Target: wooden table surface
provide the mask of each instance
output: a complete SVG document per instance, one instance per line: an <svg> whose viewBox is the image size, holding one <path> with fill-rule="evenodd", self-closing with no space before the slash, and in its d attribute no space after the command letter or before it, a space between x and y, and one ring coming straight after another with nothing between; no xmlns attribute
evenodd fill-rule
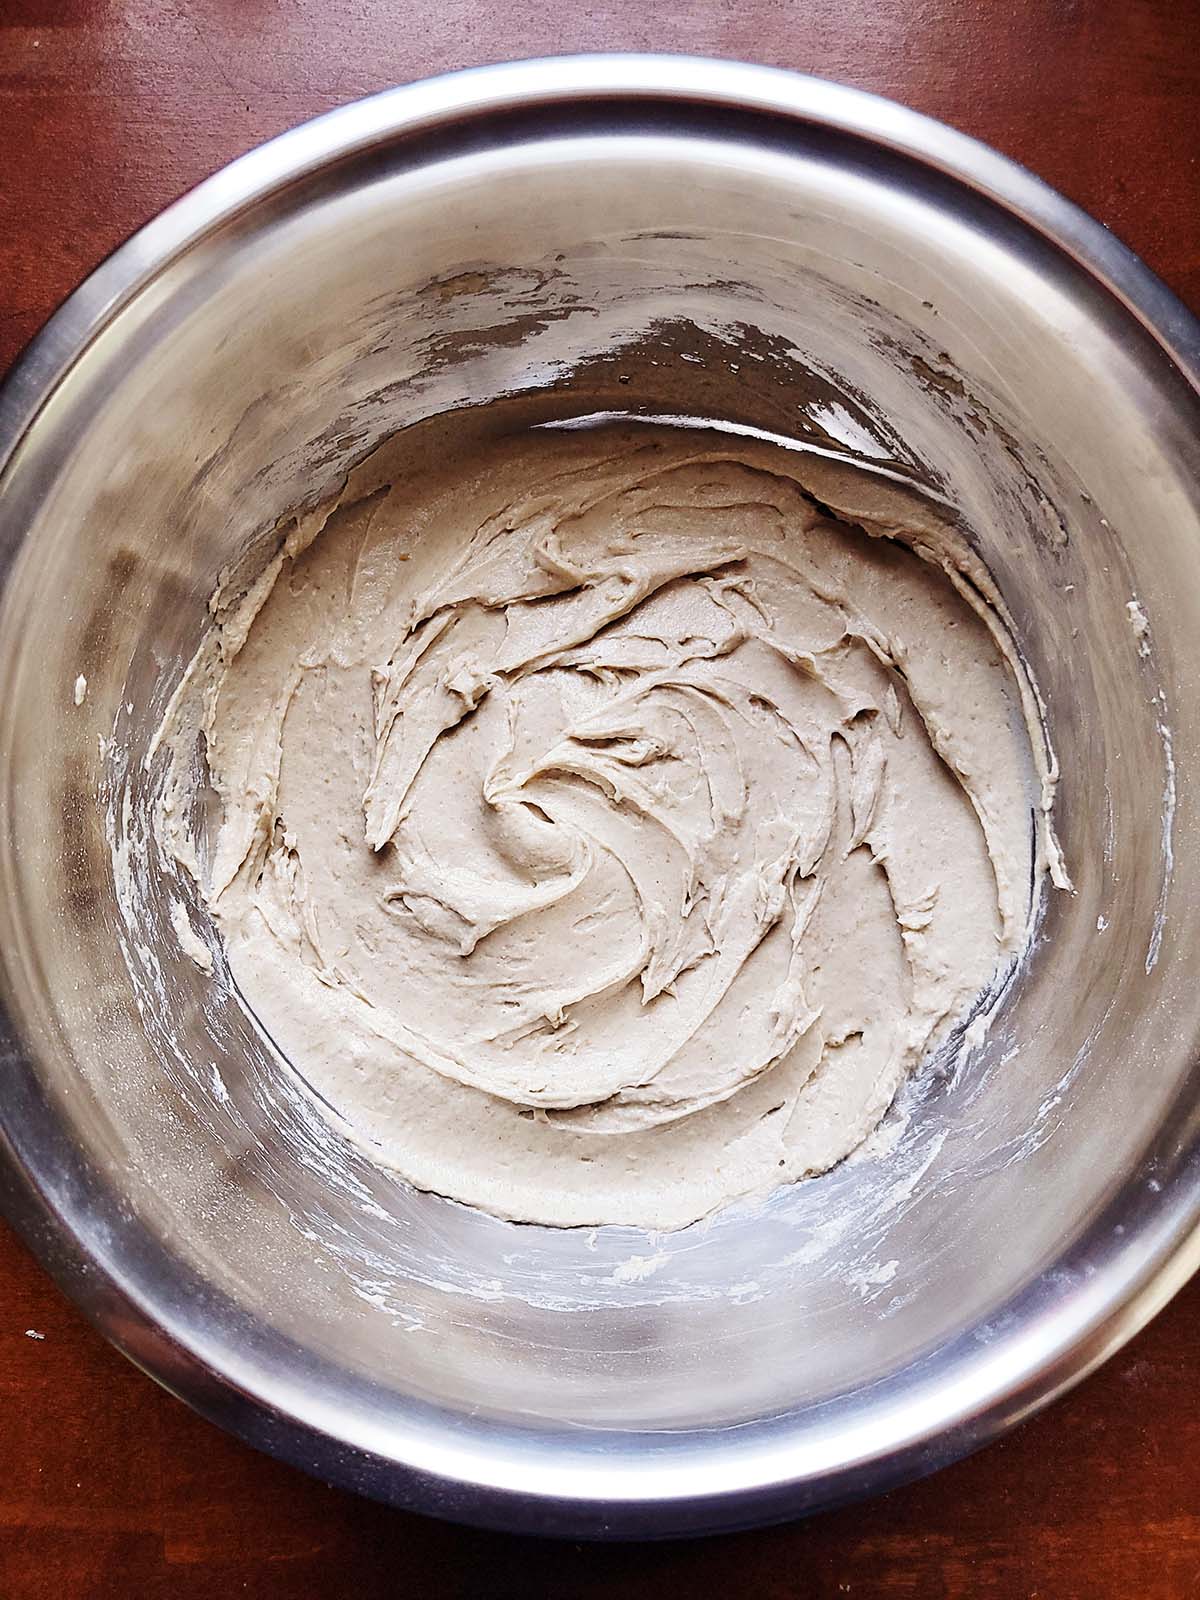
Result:
<svg viewBox="0 0 1200 1600"><path fill-rule="evenodd" d="M702 1592L761 1600L874 1595L939 1600L1039 1597L1061 1600L1162 1600L1200 1596L1200 1279L1108 1366L1051 1410L969 1461L872 1503L775 1530L705 1541L614 1547L545 1543L454 1528L354 1499L250 1451L189 1412L112 1352L67 1304L13 1238L0 1228L0 1600L199 1600L203 1597L426 1597L660 1600ZM559 0L152 0L0 0L0 369L105 253L186 188L246 148L306 117L386 85L466 64L581 49L672 49L744 58L808 70L893 96L984 139L1028 165L1115 230L1198 312L1200 305L1200 0L665 0Z"/></svg>

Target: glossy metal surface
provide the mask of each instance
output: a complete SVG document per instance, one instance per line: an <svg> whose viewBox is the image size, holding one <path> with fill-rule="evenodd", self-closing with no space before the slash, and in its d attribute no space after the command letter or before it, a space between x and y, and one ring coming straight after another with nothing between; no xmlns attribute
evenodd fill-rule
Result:
<svg viewBox="0 0 1200 1600"><path fill-rule="evenodd" d="M112 1338L177 1393L252 1441L340 1482L440 1514L530 1530L635 1535L745 1525L870 1491L966 1452L1060 1391L1132 1334L1200 1260L1200 996L1193 978L1200 886L1194 771L1199 763L1200 331L1175 299L1098 225L990 151L898 107L824 83L731 64L635 57L517 65L433 81L350 106L252 153L163 214L72 295L0 391L0 967L5 1012L3 1142L9 1208L37 1250ZM514 1228L393 1183L326 1126L223 982L204 982L169 935L169 898L188 898L144 829L158 776L149 743L219 572L293 509L321 497L372 444L430 410L539 391L554 415L610 408L699 413L866 455L960 505L1010 603L1064 770L1058 821L1077 892L1048 900L1038 945L984 1047L955 1073L928 1073L895 1149L675 1236ZM128 846L134 892L118 894L109 834Z"/></svg>

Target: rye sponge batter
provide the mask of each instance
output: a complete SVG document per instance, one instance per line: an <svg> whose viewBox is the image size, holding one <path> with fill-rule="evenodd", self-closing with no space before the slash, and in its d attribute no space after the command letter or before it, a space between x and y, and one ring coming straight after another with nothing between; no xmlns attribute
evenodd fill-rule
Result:
<svg viewBox="0 0 1200 1600"><path fill-rule="evenodd" d="M215 827L193 855L180 759L166 794L167 829L198 875L240 992L293 1064L376 1158L420 1186L513 1219L555 1224L685 1225L732 1199L828 1169L875 1129L905 1076L985 1000L1025 946L1042 870L1057 863L1046 824L1054 782L1032 695L989 578L950 523L914 503L905 515L863 473L720 432L624 424L581 430L526 429L503 438L404 435L387 472L368 462L334 506L283 528L277 553L248 589L214 595L215 624L173 705L175 724L199 726L217 802Z"/></svg>

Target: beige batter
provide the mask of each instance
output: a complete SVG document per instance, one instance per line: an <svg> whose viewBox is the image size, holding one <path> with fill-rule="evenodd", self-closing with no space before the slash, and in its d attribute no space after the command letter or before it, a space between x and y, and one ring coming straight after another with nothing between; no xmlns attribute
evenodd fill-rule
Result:
<svg viewBox="0 0 1200 1600"><path fill-rule="evenodd" d="M913 504L899 526L894 501L865 476L770 445L706 432L624 424L579 431L529 429L502 439L406 436L381 488L379 464L359 470L336 507L292 526L272 563L233 603L215 595L216 625L175 702L167 742L192 719L202 727L219 817L208 846L193 854L179 759L164 814L177 853L197 871L242 994L290 1060L373 1154L418 1185L510 1218L554 1224L685 1225L732 1199L828 1169L874 1130L908 1072L994 987L1024 947L1040 872L1054 852L1045 820L1054 788L1031 697L986 575L950 525ZM818 510L810 484L846 515Z"/></svg>

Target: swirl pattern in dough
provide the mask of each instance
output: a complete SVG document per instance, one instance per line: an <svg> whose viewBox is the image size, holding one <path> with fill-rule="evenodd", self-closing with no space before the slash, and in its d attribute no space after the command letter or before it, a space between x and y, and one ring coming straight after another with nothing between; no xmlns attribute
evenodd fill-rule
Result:
<svg viewBox="0 0 1200 1600"><path fill-rule="evenodd" d="M408 464L391 483L295 530L247 597L222 613L202 679L206 757L222 812L203 882L240 990L299 1070L376 1155L418 1184L522 1221L677 1226L733 1198L828 1168L876 1126L902 1080L1008 967L1026 941L1037 861L1034 766L1016 659L997 614L918 529L848 524L813 501L799 454L722 435L627 425L582 432L535 430Z"/></svg>

